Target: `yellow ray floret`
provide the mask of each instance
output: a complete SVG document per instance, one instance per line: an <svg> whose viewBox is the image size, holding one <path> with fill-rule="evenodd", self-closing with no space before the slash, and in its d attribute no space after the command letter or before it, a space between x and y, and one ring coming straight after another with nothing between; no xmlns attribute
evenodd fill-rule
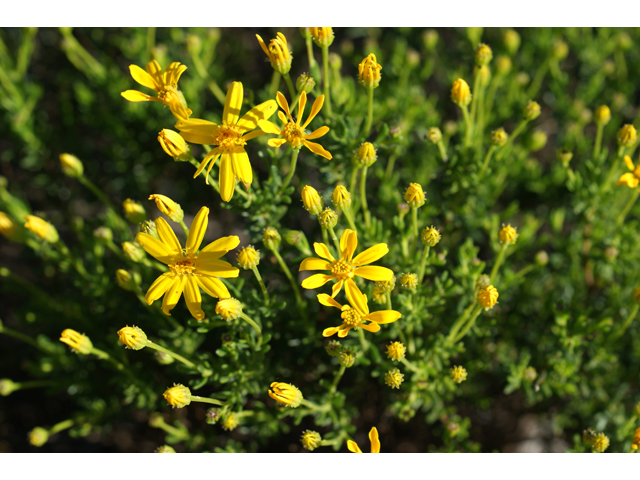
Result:
<svg viewBox="0 0 640 480"><path fill-rule="evenodd" d="M221 157L219 174L220 194L223 200L229 202L233 196L236 178L240 180L248 191L252 182L253 176L251 165L244 147L247 141L266 133L257 128L259 121L268 119L277 110L276 101L270 100L256 106L240 118L240 114L243 98L243 87L241 82L233 82L227 93L221 125L201 119L181 119L175 126L187 142L215 146L204 158L195 174L194 178L198 176L208 164L207 177L217 159Z"/></svg>
<svg viewBox="0 0 640 480"><path fill-rule="evenodd" d="M640 162L635 168L630 156L626 155L625 154L624 159L627 168L632 172L623 174L615 185L624 185L630 188L636 188L640 183Z"/></svg>
<svg viewBox="0 0 640 480"><path fill-rule="evenodd" d="M204 319L204 313L201 308L202 299L200 289L211 296L221 298L230 298L229 291L219 278L233 278L238 276L239 270L227 262L219 259L225 254L239 245L239 238L235 236L223 237L213 242L198 252L207 228L209 209L203 206L192 222L188 238L184 250L169 224L161 217L155 220L159 240L148 234L141 232L136 235L136 241L151 255L161 262L169 266L170 270L157 278L146 293L145 300L150 305L164 295L162 310L167 316L177 304L183 292L190 313L198 320Z"/></svg>
<svg viewBox="0 0 640 480"><path fill-rule="evenodd" d="M293 148L300 149L303 145L313 152L327 159L332 159L331 153L325 150L321 145L308 141L322 137L329 131L329 127L323 126L309 134L307 134L305 129L320 111L323 105L324 99L324 95L322 95L315 100L308 118L304 124L301 123L307 101L307 96L304 90L301 94L298 107L298 114L296 122L292 117L288 102L282 93L277 92L277 102L284 112L278 112L278 115L283 124L282 128L277 127L274 123L266 120L260 120L258 123L259 127L266 133L271 133L279 136L282 138L273 138L268 141L268 145L274 147L278 147L286 143Z"/></svg>
<svg viewBox="0 0 640 480"><path fill-rule="evenodd" d="M370 312L368 306L367 297L356 288L352 290L347 290L348 299L352 306L339 304L335 299L326 294L319 294L318 299L321 304L337 308L342 311L341 317L343 321L342 326L326 328L323 332L323 336L328 337L337 333L339 338L344 338L351 329L362 328L370 332L376 332L380 330L380 324L392 323L401 318L401 314L393 310L386 310L374 312Z"/></svg>
<svg viewBox="0 0 640 480"><path fill-rule="evenodd" d="M371 431L369 433L369 437L371 444L371 453L380 453L380 445L378 432L376 427L372 427ZM347 446L350 452L355 453L363 453L357 444L357 443L351 440L347 440Z"/></svg>
<svg viewBox="0 0 640 480"><path fill-rule="evenodd" d="M340 244L341 254L340 259L335 259L325 244L321 243L314 243L314 250L321 258L310 257L303 260L298 271L315 270L328 270L330 274L314 274L302 282L302 288L313 289L323 286L331 279L338 281L333 287L331 296L335 298L345 284L347 296L352 295L354 291L360 292L353 279L354 275L373 281L389 281L393 275L393 271L385 267L375 266L366 266L387 254L389 250L386 244L382 243L373 246L353 258L357 245L357 232L346 228L341 237Z"/></svg>

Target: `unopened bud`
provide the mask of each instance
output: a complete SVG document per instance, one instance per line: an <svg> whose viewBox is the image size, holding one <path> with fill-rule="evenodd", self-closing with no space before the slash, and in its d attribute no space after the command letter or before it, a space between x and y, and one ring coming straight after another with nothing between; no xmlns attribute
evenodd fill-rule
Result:
<svg viewBox="0 0 640 480"><path fill-rule="evenodd" d="M83 176L83 165L81 161L75 156L67 153L62 153L59 157L61 165L61 169L66 176L73 178L77 178Z"/></svg>
<svg viewBox="0 0 640 480"><path fill-rule="evenodd" d="M316 83L311 74L307 73L303 73L297 78L296 83L296 88L299 93L303 91L308 94L312 91L316 84Z"/></svg>
<svg viewBox="0 0 640 480"><path fill-rule="evenodd" d="M279 233L275 228L271 227L267 227L264 231L263 236L263 243L267 249L274 251L274 250L278 250L281 243L281 237Z"/></svg>

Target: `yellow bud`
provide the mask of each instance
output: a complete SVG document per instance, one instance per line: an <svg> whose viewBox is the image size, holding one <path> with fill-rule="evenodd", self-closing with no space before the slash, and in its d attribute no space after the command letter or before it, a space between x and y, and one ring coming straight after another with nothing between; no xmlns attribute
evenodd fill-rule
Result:
<svg viewBox="0 0 640 480"><path fill-rule="evenodd" d="M299 389L294 386L293 385L279 382L272 382L268 391L269 396L273 399L291 408L297 408L301 403L303 399L303 396Z"/></svg>
<svg viewBox="0 0 640 480"><path fill-rule="evenodd" d="M272 227L267 227L263 233L263 237L262 241L266 248L273 251L278 249L281 243L281 236L278 231L278 230Z"/></svg>
<svg viewBox="0 0 640 480"><path fill-rule="evenodd" d="M171 220L177 222L181 221L184 216L183 211L179 204L178 204L166 196L157 194L149 195L149 200L154 200L158 209L167 217Z"/></svg>
<svg viewBox="0 0 640 480"><path fill-rule="evenodd" d="M2 378L4 379L0 379L0 396L7 396L15 391L21 389L20 385L7 378Z"/></svg>
<svg viewBox="0 0 640 480"><path fill-rule="evenodd" d="M450 374L450 376L452 380L456 383L460 384L463 381L467 379L467 372L465 368L461 366L455 366L451 369Z"/></svg>
<svg viewBox="0 0 640 480"><path fill-rule="evenodd" d="M623 146L625 147L630 146L636 141L637 132L633 125L629 124L625 124L618 132L617 137L619 146Z"/></svg>
<svg viewBox="0 0 640 480"><path fill-rule="evenodd" d="M334 190L332 197L332 202L337 210L343 210L349 208L351 205L352 200L351 195L345 187L339 184Z"/></svg>
<svg viewBox="0 0 640 480"><path fill-rule="evenodd" d="M65 175L72 178L77 178L83 176L83 164L75 155L64 153L59 156L62 170Z"/></svg>
<svg viewBox="0 0 640 480"><path fill-rule="evenodd" d="M123 203L123 207L126 217L130 222L135 223L143 223L146 219L146 213L144 207L140 204L128 198Z"/></svg>
<svg viewBox="0 0 640 480"><path fill-rule="evenodd" d="M144 331L138 327L134 326L130 327L126 326L121 329L117 332L120 342L128 348L134 350L139 350L147 346L148 341L146 335Z"/></svg>
<svg viewBox="0 0 640 480"><path fill-rule="evenodd" d="M119 286L125 290L130 291L135 291L138 285L139 281L139 275L136 273L132 274L128 271L123 269L118 269L116 272L116 279Z"/></svg>
<svg viewBox="0 0 640 480"><path fill-rule="evenodd" d="M36 427L28 434L29 442L32 446L40 447L47 443L49 436L49 432L45 429L41 427Z"/></svg>
<svg viewBox="0 0 640 480"><path fill-rule="evenodd" d="M231 431L235 429L239 424L239 422L236 415L232 412L227 414L222 424L222 428L226 431Z"/></svg>
<svg viewBox="0 0 640 480"><path fill-rule="evenodd" d="M256 34L256 36L263 50L268 56L272 66L276 71L284 75L290 71L293 58L287 44L287 41L285 37L282 33L278 32L275 39L271 39L268 47L260 36Z"/></svg>
<svg viewBox="0 0 640 480"><path fill-rule="evenodd" d="M485 66L492 60L493 56L492 49L487 45L482 43L478 45L475 51L475 59L476 65L481 66Z"/></svg>
<svg viewBox="0 0 640 480"><path fill-rule="evenodd" d="M181 384L174 384L174 386L166 390L163 394L163 396L168 403L174 408L183 408L191 403L191 393L189 388Z"/></svg>
<svg viewBox="0 0 640 480"><path fill-rule="evenodd" d="M242 248L237 254L236 258L240 267L246 270L251 269L255 267L259 264L260 260L260 252L250 245Z"/></svg>
<svg viewBox="0 0 640 480"><path fill-rule="evenodd" d="M512 62L510 58L506 56L502 55L497 57L495 61L496 71L498 76L505 76L511 71L512 67Z"/></svg>
<svg viewBox="0 0 640 480"><path fill-rule="evenodd" d="M311 451L315 450L320 444L322 440L321 436L318 432L309 430L305 430L301 437L301 442L303 447L308 450Z"/></svg>
<svg viewBox="0 0 640 480"><path fill-rule="evenodd" d="M122 245L123 252L126 257L135 262L138 263L142 262L146 257L144 249L140 245L136 243L130 242L123 242Z"/></svg>
<svg viewBox="0 0 640 480"><path fill-rule="evenodd" d="M380 288L384 291L387 292L392 292L395 287L396 283L396 279L395 275L392 275L390 279L391 280L383 281L376 281L376 286Z"/></svg>
<svg viewBox="0 0 640 480"><path fill-rule="evenodd" d="M308 94L312 91L316 84L316 83L311 74L307 73L303 73L297 78L296 83L296 90L299 92L304 92Z"/></svg>
<svg viewBox="0 0 640 480"><path fill-rule="evenodd" d="M57 231L53 225L42 219L38 217L32 215L28 215L25 217L27 221L24 225L24 227L36 234L40 238L50 243L55 243L59 240L59 236Z"/></svg>
<svg viewBox="0 0 640 480"><path fill-rule="evenodd" d="M88 337L74 330L70 329L66 329L61 333L61 337L59 340L64 343L71 347L76 353L83 354L90 354L93 348L92 343Z"/></svg>
<svg viewBox="0 0 640 480"><path fill-rule="evenodd" d="M569 48L567 44L563 41L559 40L554 43L553 52L553 57L557 60L561 60L565 58L568 54L569 52Z"/></svg>
<svg viewBox="0 0 640 480"><path fill-rule="evenodd" d="M314 43L320 47L327 47L331 45L335 37L333 32L332 27L308 27L312 37Z"/></svg>
<svg viewBox="0 0 640 480"><path fill-rule="evenodd" d="M164 129L158 134L158 140L161 146L166 153L177 161L184 161L188 160L190 149L183 137L178 133L172 130Z"/></svg>
<svg viewBox="0 0 640 480"><path fill-rule="evenodd" d="M442 140L442 134L441 130L437 127L432 127L427 130L426 138L434 144L436 144Z"/></svg>
<svg viewBox="0 0 640 480"><path fill-rule="evenodd" d="M451 92L451 98L454 103L460 107L468 106L471 101L472 97L469 86L465 80L459 78L453 82Z"/></svg>
<svg viewBox="0 0 640 480"><path fill-rule="evenodd" d="M416 274L412 273L403 273L400 277L400 283L403 288L414 291L418 285L418 278Z"/></svg>
<svg viewBox="0 0 640 480"><path fill-rule="evenodd" d="M426 228L422 230L421 238L422 242L425 246L433 247L439 243L441 236L440 232L433 226Z"/></svg>
<svg viewBox="0 0 640 480"><path fill-rule="evenodd" d="M520 45L520 35L514 30L510 29L505 32L503 39L506 46L508 50L511 55L515 54L518 49Z"/></svg>
<svg viewBox="0 0 640 480"><path fill-rule="evenodd" d="M611 119L611 111L607 105L600 105L596 110L594 116L594 120L596 124L601 125L605 125L609 123Z"/></svg>
<svg viewBox="0 0 640 480"><path fill-rule="evenodd" d="M373 289L372 294L372 300L376 303L381 305L386 304L386 298L387 292L383 289L377 286L376 285Z"/></svg>
<svg viewBox="0 0 640 480"><path fill-rule="evenodd" d="M242 311L242 305L240 301L234 298L226 298L218 301L215 309L215 313L221 315L225 320L229 321L238 317Z"/></svg>
<svg viewBox="0 0 640 480"><path fill-rule="evenodd" d="M326 229L333 228L337 225L338 217L335 211L327 206L318 216L318 220L321 226Z"/></svg>
<svg viewBox="0 0 640 480"><path fill-rule="evenodd" d="M10 240L15 241L20 241L22 237L21 232L18 225L4 212L0 212L0 234Z"/></svg>
<svg viewBox="0 0 640 480"><path fill-rule="evenodd" d="M516 229L509 224L503 226L499 233L499 237L500 243L505 244L513 244L517 241L518 235Z"/></svg>
<svg viewBox="0 0 640 480"><path fill-rule="evenodd" d="M524 109L524 118L529 121L533 120L539 116L541 112L540 106L536 101L530 100L527 104Z"/></svg>
<svg viewBox="0 0 640 480"><path fill-rule="evenodd" d="M385 383L392 388L399 389L404 380L404 376L399 369L395 369L388 371L385 375Z"/></svg>
<svg viewBox="0 0 640 480"><path fill-rule="evenodd" d="M420 184L415 183L411 183L407 189L404 195L405 200L410 206L414 208L418 208L424 205L425 201L425 195L423 190Z"/></svg>
<svg viewBox="0 0 640 480"><path fill-rule="evenodd" d="M395 361L401 360L405 358L406 351L406 347L400 342L396 341L387 346L387 355L390 360Z"/></svg>
<svg viewBox="0 0 640 480"><path fill-rule="evenodd" d="M609 438L603 433L598 433L593 440L592 445L592 451L596 453L603 453L607 449L610 444Z"/></svg>
<svg viewBox="0 0 640 480"><path fill-rule="evenodd" d="M372 52L359 64L358 69L359 72L358 77L359 82L366 88L375 88L379 86L382 66L377 63L376 57Z"/></svg>
<svg viewBox="0 0 640 480"><path fill-rule="evenodd" d="M508 135L502 126L501 128L491 132L491 138L492 144L499 147L505 145L508 139Z"/></svg>
<svg viewBox="0 0 640 480"><path fill-rule="evenodd" d="M499 294L496 288L490 285L485 288L479 290L478 295L478 300L485 310L492 309L497 302Z"/></svg>
<svg viewBox="0 0 640 480"><path fill-rule="evenodd" d="M314 215L318 215L322 210L324 205L322 199L316 190L312 187L307 185L303 189L301 195L304 208L310 213Z"/></svg>
<svg viewBox="0 0 640 480"><path fill-rule="evenodd" d="M478 72L479 78L478 76L479 81L478 84L483 87L485 87L489 85L491 78L491 69L486 65L478 67L477 65L474 69L474 74Z"/></svg>
<svg viewBox="0 0 640 480"><path fill-rule="evenodd" d="M354 160L358 167L369 167L374 164L377 160L377 154L376 150L373 145L369 142L365 142L356 150Z"/></svg>

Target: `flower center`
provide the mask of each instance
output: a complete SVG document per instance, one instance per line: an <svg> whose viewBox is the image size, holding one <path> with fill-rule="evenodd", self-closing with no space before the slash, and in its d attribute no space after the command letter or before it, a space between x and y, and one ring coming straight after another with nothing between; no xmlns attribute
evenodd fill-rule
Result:
<svg viewBox="0 0 640 480"><path fill-rule="evenodd" d="M353 278L354 275L353 272L354 269L352 265L348 263L343 260L337 260L333 265L331 269L332 274L336 276L339 279Z"/></svg>
<svg viewBox="0 0 640 480"><path fill-rule="evenodd" d="M190 255L183 258L174 264L170 265L170 270L173 274L177 275L181 275L190 274L194 273L196 269L196 264L197 256Z"/></svg>
<svg viewBox="0 0 640 480"><path fill-rule="evenodd" d="M344 323L344 324L348 325L352 327L357 327L362 321L362 317L358 314L356 310L352 308L347 308L342 312L341 317Z"/></svg>
<svg viewBox="0 0 640 480"><path fill-rule="evenodd" d="M246 145L246 141L242 140L242 135L236 125L220 125L213 137L213 144L219 146L224 151L230 151L237 146L241 146Z"/></svg>
<svg viewBox="0 0 640 480"><path fill-rule="evenodd" d="M173 86L165 85L164 89L158 92L158 99L166 105L170 105L173 102L179 101L177 91Z"/></svg>
<svg viewBox="0 0 640 480"><path fill-rule="evenodd" d="M297 147L302 145L302 141L304 133L305 133L303 129L294 122L288 122L284 127L282 134L285 138L288 144L293 147Z"/></svg>

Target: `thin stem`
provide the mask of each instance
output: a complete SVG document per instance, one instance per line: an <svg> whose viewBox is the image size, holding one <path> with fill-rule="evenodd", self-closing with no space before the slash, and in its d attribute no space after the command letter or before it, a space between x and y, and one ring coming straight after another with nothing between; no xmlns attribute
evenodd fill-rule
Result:
<svg viewBox="0 0 640 480"><path fill-rule="evenodd" d="M484 161L480 171L478 175L481 178L486 170L488 166L491 159L492 155L495 150L496 146L492 145L488 150Z"/></svg>
<svg viewBox="0 0 640 480"><path fill-rule="evenodd" d="M367 202L366 197L366 179L368 168L367 166L363 167L362 176L360 180L360 190L361 204L365 221L365 224L367 231L370 229L371 223L370 214L368 210Z"/></svg>
<svg viewBox="0 0 640 480"><path fill-rule="evenodd" d="M322 49L323 71L323 83L325 99L324 105L326 106L326 111L328 118L333 116L332 112L330 94L330 77L331 73L329 69L329 61L328 63L329 51L328 46L323 46Z"/></svg>
<svg viewBox="0 0 640 480"><path fill-rule="evenodd" d="M429 254L430 250L430 246L426 245L425 245L422 256L420 269L419 278L419 284L422 284L426 268L427 261Z"/></svg>
<svg viewBox="0 0 640 480"><path fill-rule="evenodd" d="M3 326L0 326L0 333L2 333L29 344L34 347L42 350L42 347L34 340L28 336L19 332L7 328Z"/></svg>
<svg viewBox="0 0 640 480"><path fill-rule="evenodd" d="M271 97L275 97L278 90L281 76L281 74L275 70L274 70L271 83L270 85L269 92Z"/></svg>
<svg viewBox="0 0 640 480"><path fill-rule="evenodd" d="M617 154L616 159L613 163L608 173L605 181L601 189L601 193L605 193L609 190L612 177L613 177L618 170L622 159L625 148L624 146L619 146Z"/></svg>
<svg viewBox="0 0 640 480"><path fill-rule="evenodd" d="M443 161L447 161L448 160L448 156L446 150L446 148L441 138L437 143L437 145Z"/></svg>
<svg viewBox="0 0 640 480"><path fill-rule="evenodd" d="M474 76L472 95L471 110L470 115L471 121L475 128L477 124L477 113L478 103L480 99L479 91L480 89L479 85L480 79L480 68L477 68L476 72ZM473 128L471 135L474 135Z"/></svg>
<svg viewBox="0 0 640 480"><path fill-rule="evenodd" d="M208 82L208 86L211 91L220 104L225 105L226 96L225 94L214 79L210 77L205 66L200 58L197 54L193 53L191 57L195 67L200 76Z"/></svg>
<svg viewBox="0 0 640 480"><path fill-rule="evenodd" d="M156 28L154 27L148 27L147 30L147 38L146 36L148 58L155 59L154 55L153 57L153 52L155 47L156 41Z"/></svg>
<svg viewBox="0 0 640 480"><path fill-rule="evenodd" d="M465 125L465 129L464 146L466 149L469 145L471 139L472 129L472 122L469 113L468 106L461 106L461 111L462 109Z"/></svg>
<svg viewBox="0 0 640 480"><path fill-rule="evenodd" d="M478 287L474 291L473 302L469 305L458 319L454 323L447 338L451 344L457 333L475 307L477 302L477 293Z"/></svg>
<svg viewBox="0 0 640 480"><path fill-rule="evenodd" d="M511 283L512 283L518 280L526 275L535 268L538 266L535 264L530 264L519 271L512 277L511 278Z"/></svg>
<svg viewBox="0 0 640 480"><path fill-rule="evenodd" d="M94 193L95 196L106 206L111 210L118 220L119 223L124 232L128 232L130 231L127 223L123 217L119 213L114 206L110 201L97 186L93 184L90 180L83 175L77 178L82 184Z"/></svg>
<svg viewBox="0 0 640 480"><path fill-rule="evenodd" d="M17 387L17 389L24 389L44 387L50 386L56 384L56 382L48 380L34 380L36 381L16 382L15 384Z"/></svg>
<svg viewBox="0 0 640 480"><path fill-rule="evenodd" d="M316 63L313 53L313 48L312 39L310 35L308 35L305 39L307 50L308 60L310 71L312 68Z"/></svg>
<svg viewBox="0 0 640 480"><path fill-rule="evenodd" d="M90 353L97 356L99 359L107 360L113 364L119 371L123 371L132 378L134 378L131 372L127 369L125 367L122 363L115 359L108 353L97 348L93 347Z"/></svg>
<svg viewBox="0 0 640 480"><path fill-rule="evenodd" d="M329 396L331 397L336 390L338 384L346 369L346 367L341 365L333 381L329 390Z"/></svg>
<svg viewBox="0 0 640 480"><path fill-rule="evenodd" d="M302 92L302 90L296 94L294 99L290 106L290 111L293 111L294 109L297 105L301 96Z"/></svg>
<svg viewBox="0 0 640 480"><path fill-rule="evenodd" d="M473 313L471 318L464 328L455 338L453 342L454 343L456 343L461 340L472 327L475 323L482 310L482 306L477 306L474 312Z"/></svg>
<svg viewBox="0 0 640 480"><path fill-rule="evenodd" d="M266 306L269 306L270 302L269 294L260 274L258 269L257 266L255 266L251 268L261 288L265 301Z"/></svg>
<svg viewBox="0 0 640 480"><path fill-rule="evenodd" d="M307 314L304 303L301 296L299 291L298 286L286 264L277 250L272 250L272 251L278 262L281 268L289 280L293 290L299 310L302 316L306 320L307 318Z"/></svg>
<svg viewBox="0 0 640 480"><path fill-rule="evenodd" d="M323 243L330 249L331 248L330 246L328 234L328 230L325 227L321 226L321 230L323 239ZM337 254L339 257L340 250L339 251L338 249Z"/></svg>
<svg viewBox="0 0 640 480"><path fill-rule="evenodd" d="M53 426L48 432L51 435L58 433L73 426L74 422L73 420L69 419L68 419Z"/></svg>
<svg viewBox="0 0 640 480"><path fill-rule="evenodd" d="M616 339L623 335L623 334L630 325L636 316L640 308L640 304L635 304L630 313L624 322L616 332L612 335L611 339Z"/></svg>
<svg viewBox="0 0 640 480"><path fill-rule="evenodd" d="M290 94L290 98L293 100L296 95L296 93L291 80L290 75L288 72L284 74L283 75L283 76L287 85Z"/></svg>
<svg viewBox="0 0 640 480"><path fill-rule="evenodd" d="M508 243L507 243L502 244L502 245L496 260L490 274L490 283L492 284L499 268L504 258L505 254L506 251L508 247Z"/></svg>
<svg viewBox="0 0 640 480"><path fill-rule="evenodd" d="M359 339L362 346L364 352L366 353L369 348L369 343L365 338L364 333L364 329L360 328L358 330Z"/></svg>
<svg viewBox="0 0 640 480"><path fill-rule="evenodd" d="M385 173L386 173L386 177L387 179L391 179L393 175L394 168L395 162L398 156L397 149L394 149L394 150L389 157Z"/></svg>
<svg viewBox="0 0 640 480"><path fill-rule="evenodd" d="M597 131L596 136L593 153L593 158L594 162L598 163L599 154L600 154L604 125L602 124L598 124L597 127Z"/></svg>
<svg viewBox="0 0 640 480"><path fill-rule="evenodd" d="M255 321L254 321L247 315L243 312L240 312L240 317L252 326L256 331L258 335L258 342L255 349L259 349L262 343L262 338L263 340L261 329Z"/></svg>
<svg viewBox="0 0 640 480"><path fill-rule="evenodd" d="M635 203L637 199L639 194L638 190L634 188L634 190L629 200L624 208L620 213L617 219L616 224L617 227L621 226L624 221L626 216L629 212Z"/></svg>
<svg viewBox="0 0 640 480"><path fill-rule="evenodd" d="M148 347L166 354L170 356L189 367L193 369L197 369L197 365L183 357L153 342L148 340L146 346Z"/></svg>
<svg viewBox="0 0 640 480"><path fill-rule="evenodd" d="M525 119L521 122L510 136L505 144L501 149L498 156L498 160L502 159L507 151L508 151L513 144L515 140L524 129L529 121Z"/></svg>
<svg viewBox="0 0 640 480"><path fill-rule="evenodd" d="M360 169L358 168L354 165L352 169L350 178L349 187L349 192L353 194L355 192L357 179L358 175Z"/></svg>
<svg viewBox="0 0 640 480"><path fill-rule="evenodd" d="M310 401L306 399L302 399L301 404L313 411L323 412L328 411L331 409L331 404L329 404L319 405L314 402Z"/></svg>
<svg viewBox="0 0 640 480"><path fill-rule="evenodd" d="M345 218L346 218L349 225L352 230L357 232L357 230L355 225L353 219L350 207L346 207L343 211Z"/></svg>
<svg viewBox="0 0 640 480"><path fill-rule="evenodd" d="M300 148L293 148L292 153L290 167L289 171L279 191L278 195L281 195L289 184L295 172L297 160L299 154Z"/></svg>
<svg viewBox="0 0 640 480"><path fill-rule="evenodd" d="M196 401L198 402L212 404L220 406L224 405L224 402L222 402L216 399L192 395L191 397L191 401Z"/></svg>
<svg viewBox="0 0 640 480"><path fill-rule="evenodd" d="M412 223L413 237L414 235L413 242L413 248L414 252L415 250L419 236L418 219L418 209L419 208L411 206L412 219Z"/></svg>
<svg viewBox="0 0 640 480"><path fill-rule="evenodd" d="M405 358L400 359L400 360L405 366L411 370L416 373L420 373L420 369L418 368L411 362Z"/></svg>
<svg viewBox="0 0 640 480"><path fill-rule="evenodd" d="M333 227L329 227L328 230L330 234L332 241L333 241L336 248L336 250L339 256L341 250L340 249L340 243L337 237Z"/></svg>
<svg viewBox="0 0 640 480"><path fill-rule="evenodd" d="M368 102L368 111L367 122L364 131L364 139L368 138L371 130L373 119L373 94L374 88L367 88Z"/></svg>
<svg viewBox="0 0 640 480"><path fill-rule="evenodd" d="M388 311L393 309L392 304L391 295L391 291L387 291L389 292L386 292L386 303Z"/></svg>
<svg viewBox="0 0 640 480"><path fill-rule="evenodd" d="M178 222L181 227L187 238L189 237L189 230L185 223L183 219L180 219Z"/></svg>

